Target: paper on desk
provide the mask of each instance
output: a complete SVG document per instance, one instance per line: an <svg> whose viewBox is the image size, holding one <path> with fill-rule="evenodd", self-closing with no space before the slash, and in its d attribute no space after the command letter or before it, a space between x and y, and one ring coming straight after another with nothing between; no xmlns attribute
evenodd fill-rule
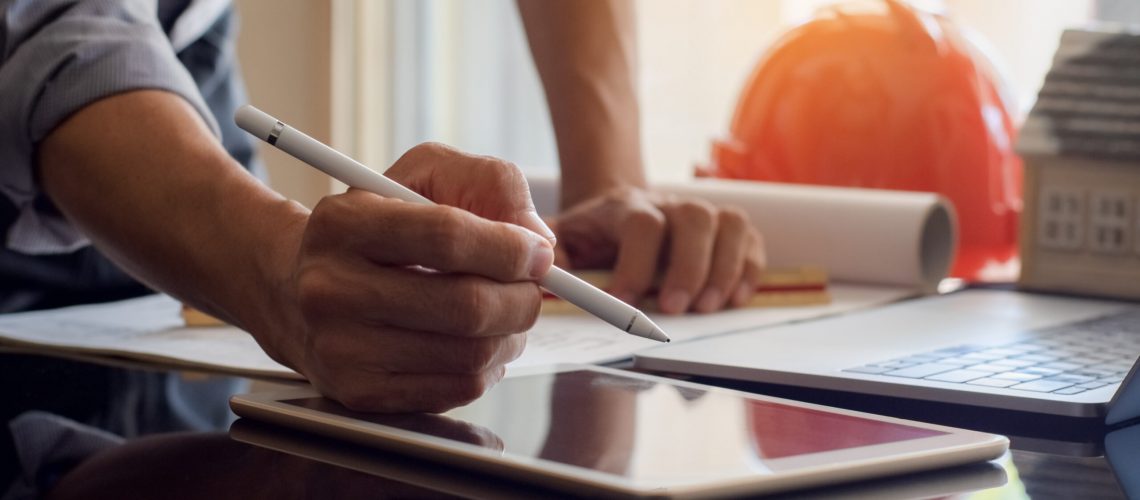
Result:
<svg viewBox="0 0 1140 500"><path fill-rule="evenodd" d="M297 373L273 361L247 333L233 326L184 328L179 312L181 304L170 296L155 295L105 304L85 305L52 310L0 315L0 344L63 354L88 354L114 356L154 362L161 365L188 367L239 375L282 378L301 378Z"/></svg>
<svg viewBox="0 0 1140 500"><path fill-rule="evenodd" d="M297 379L300 375L270 359L248 333L234 327L184 327L179 313L180 303L164 294L110 303L80 306L45 311L0 315L0 345L14 346L49 354L106 356L152 362L159 365L198 369L238 375ZM523 355L509 366L524 366L558 363L599 363L629 358L635 351L654 346L656 342L629 335L594 317L584 313L542 316L528 337L528 345ZM706 336L815 318L888 303L912 295L913 291L897 287L846 285L831 286L832 303L818 306L734 310L702 315L658 316L653 319L678 342Z"/></svg>
<svg viewBox="0 0 1140 500"><path fill-rule="evenodd" d="M922 293L932 293L949 271L957 238L952 206L938 194L741 181L703 179L682 183L654 186L661 191L706 199L715 204L739 207L747 212L754 225L764 236L768 264L774 267L822 266L833 281L827 287L833 303L820 306L746 309L703 315L652 317L677 343L707 336L811 319L889 303ZM534 365L561 362L596 363L623 359L657 343L621 333L597 319L584 315L542 317L530 334L526 351L512 366ZM558 208L558 179L534 178L528 180L539 213L552 213Z"/></svg>
<svg viewBox="0 0 1140 500"><path fill-rule="evenodd" d="M753 329L811 319L882 305L915 295L914 288L868 285L835 284L828 287L833 301L826 305L771 308L755 308L725 311L711 314L676 316L653 315L653 320L671 336L673 342L680 342L713 335ZM599 319L584 314L554 315L541 317L528 335L527 346L522 356L508 366L515 367L561 363L601 363L626 359L636 352L660 344L654 341L626 334Z"/></svg>

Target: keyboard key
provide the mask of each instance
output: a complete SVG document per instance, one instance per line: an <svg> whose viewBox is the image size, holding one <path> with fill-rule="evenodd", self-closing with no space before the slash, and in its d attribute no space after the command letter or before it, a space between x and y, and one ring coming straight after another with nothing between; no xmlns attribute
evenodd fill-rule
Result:
<svg viewBox="0 0 1140 500"><path fill-rule="evenodd" d="M958 355L979 350L984 347L976 346L965 345L963 346L958 346L940 349L933 351L932 354L939 354Z"/></svg>
<svg viewBox="0 0 1140 500"><path fill-rule="evenodd" d="M937 361L942 358L938 356L920 355L907 356L909 357L899 359L898 361L917 364L933 362Z"/></svg>
<svg viewBox="0 0 1140 500"><path fill-rule="evenodd" d="M1081 356L1077 357L1071 357L1064 360L1063 361L1071 363L1078 364L1086 366L1090 365L1094 365L1102 363L1103 361L1085 356Z"/></svg>
<svg viewBox="0 0 1140 500"><path fill-rule="evenodd" d="M1103 350L1104 339L1100 338L1074 338L1069 345L1066 345L1064 349L1073 353L1082 355L1086 352L1097 351Z"/></svg>
<svg viewBox="0 0 1140 500"><path fill-rule="evenodd" d="M1073 384L1087 383L1095 380L1095 377L1091 377L1075 375L1068 373L1045 378L1047 380L1066 382Z"/></svg>
<svg viewBox="0 0 1140 500"><path fill-rule="evenodd" d="M1067 395L1072 395L1081 393L1087 391L1088 389L1082 387L1076 386L1072 386L1053 391L1054 394Z"/></svg>
<svg viewBox="0 0 1140 500"><path fill-rule="evenodd" d="M1050 368L1046 368L1039 366L1030 366L1017 371L1027 373L1043 376L1048 376L1057 375L1063 373L1063 371L1058 369Z"/></svg>
<svg viewBox="0 0 1140 500"><path fill-rule="evenodd" d="M1002 357L1006 357L1017 356L1022 354L1022 352L1014 349L1010 349L1005 347L998 347L987 349L982 352L992 355L997 355Z"/></svg>
<svg viewBox="0 0 1140 500"><path fill-rule="evenodd" d="M849 372L869 374L879 374L894 370L896 368L892 368L877 366L864 366L862 367L858 367L845 369L841 371Z"/></svg>
<svg viewBox="0 0 1140 500"><path fill-rule="evenodd" d="M1050 363L1041 364L1040 366L1046 368L1052 368L1062 370L1064 371L1075 370L1082 367L1082 365L1064 362L1052 362Z"/></svg>
<svg viewBox="0 0 1140 500"><path fill-rule="evenodd" d="M957 369L959 367L955 365L951 365L935 363L930 363L901 369L885 373L886 375L909 378L923 378L940 373Z"/></svg>
<svg viewBox="0 0 1140 500"><path fill-rule="evenodd" d="M1046 348L1043 346L1024 343L1022 344L1009 344L1001 346L1001 349L1006 349L1017 352L1019 354L1027 354L1033 352L1040 351Z"/></svg>
<svg viewBox="0 0 1140 500"><path fill-rule="evenodd" d="M1110 371L1098 369L1092 369L1086 368L1081 370L1070 372L1067 374L1083 376L1088 376L1094 378L1098 378L1110 376L1114 375L1115 373Z"/></svg>
<svg viewBox="0 0 1140 500"><path fill-rule="evenodd" d="M980 378L982 379L977 379L967 382L969 384L982 386L1003 388L1017 384L1018 381L1006 379L990 378Z"/></svg>
<svg viewBox="0 0 1140 500"><path fill-rule="evenodd" d="M1108 383L1099 381L1090 382L1079 384L1079 386L1088 389L1095 389L1109 385Z"/></svg>
<svg viewBox="0 0 1140 500"><path fill-rule="evenodd" d="M1037 364L1036 362L1016 359L1001 359L990 362L993 364L1005 366L1009 366L1013 368L1022 368L1030 366Z"/></svg>
<svg viewBox="0 0 1140 500"><path fill-rule="evenodd" d="M1029 361L1036 363L1043 363L1057 361L1058 359L1057 357L1038 354L1024 354L1022 355L1016 356L1012 359L1015 359Z"/></svg>
<svg viewBox="0 0 1140 500"><path fill-rule="evenodd" d="M959 357L951 357L949 358L944 358L939 360L938 363L943 364L948 364L960 366L965 366L977 364L980 362L976 359L967 359Z"/></svg>
<svg viewBox="0 0 1140 500"><path fill-rule="evenodd" d="M983 361L989 361L1006 358L1006 355L998 354L993 354L983 351L977 352L972 352L960 355L960 357L964 359L973 359Z"/></svg>
<svg viewBox="0 0 1140 500"><path fill-rule="evenodd" d="M980 371L984 371L992 373L1000 373L1014 370L1015 368L1008 366L986 363L980 364L967 366L966 369Z"/></svg>
<svg viewBox="0 0 1140 500"><path fill-rule="evenodd" d="M1011 344L1003 346L1001 348L1012 350L1024 354L1040 351L1047 348L1044 346L1037 345L1030 343L1019 343L1017 344Z"/></svg>
<svg viewBox="0 0 1140 500"><path fill-rule="evenodd" d="M1035 392L1051 392L1074 385L1072 383L1047 380L1035 380L1033 381L1027 382L1012 386L1009 388Z"/></svg>
<svg viewBox="0 0 1140 500"><path fill-rule="evenodd" d="M1043 378L1039 375L1020 372L1006 372L992 375L993 378L1007 379L1022 382Z"/></svg>
<svg viewBox="0 0 1140 500"><path fill-rule="evenodd" d="M926 380L930 380L946 382L961 383L976 379L987 377L992 374L988 372L971 370L955 370L925 377Z"/></svg>
<svg viewBox="0 0 1140 500"><path fill-rule="evenodd" d="M920 363L915 363L898 360L893 360L888 362L878 363L874 366L879 366L896 369L906 368L914 366Z"/></svg>

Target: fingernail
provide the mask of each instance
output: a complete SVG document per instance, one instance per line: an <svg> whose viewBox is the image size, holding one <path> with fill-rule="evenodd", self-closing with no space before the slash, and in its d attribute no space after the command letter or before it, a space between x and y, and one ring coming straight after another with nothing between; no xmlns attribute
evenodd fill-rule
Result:
<svg viewBox="0 0 1140 500"><path fill-rule="evenodd" d="M664 292L660 298L660 307L662 311L668 314L677 314L685 312L688 309L690 301L690 296L688 292L678 289L672 289Z"/></svg>
<svg viewBox="0 0 1140 500"><path fill-rule="evenodd" d="M697 310L706 313L715 311L721 308L722 304L722 293L718 288L710 287L702 293L697 303Z"/></svg>
<svg viewBox="0 0 1140 500"><path fill-rule="evenodd" d="M550 243L542 240L535 240L531 253L529 263L529 271L531 279L539 279L546 275L553 264L554 260L554 251Z"/></svg>
<svg viewBox="0 0 1140 500"><path fill-rule="evenodd" d="M739 306L744 306L749 302L754 292L752 286L746 282L742 282L738 287L734 295L733 300L734 305Z"/></svg>
<svg viewBox="0 0 1140 500"><path fill-rule="evenodd" d="M521 225L538 233L551 242L555 242L556 238L555 234L552 230L536 212L532 211L525 212L520 221Z"/></svg>

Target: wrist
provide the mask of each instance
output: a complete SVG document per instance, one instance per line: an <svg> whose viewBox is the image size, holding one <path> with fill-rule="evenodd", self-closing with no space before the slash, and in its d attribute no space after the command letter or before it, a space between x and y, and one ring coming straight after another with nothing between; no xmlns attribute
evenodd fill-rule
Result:
<svg viewBox="0 0 1140 500"><path fill-rule="evenodd" d="M296 202L283 200L269 208L265 219L275 222L259 226L258 244L247 254L251 280L241 289L235 290L235 302L231 309L239 326L251 334L272 359L301 372L304 352L302 333L304 321L297 307L295 280L299 252L308 218L308 210Z"/></svg>
<svg viewBox="0 0 1140 500"><path fill-rule="evenodd" d="M644 175L639 161L634 168L595 168L592 175L581 173L587 169L573 168L563 168L560 189L560 210L565 210L588 200L613 193L629 190L643 190L649 187Z"/></svg>

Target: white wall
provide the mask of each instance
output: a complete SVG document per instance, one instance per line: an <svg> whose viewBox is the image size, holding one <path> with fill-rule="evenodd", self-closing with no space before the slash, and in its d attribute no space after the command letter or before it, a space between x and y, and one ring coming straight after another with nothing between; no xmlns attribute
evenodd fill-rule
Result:
<svg viewBox="0 0 1140 500"><path fill-rule="evenodd" d="M242 23L238 49L251 102L323 141L330 140L330 8L328 3L303 0L235 0ZM265 144L261 144L262 158L267 164L271 186L288 197L310 206L330 190L328 178L313 169L304 167L291 158Z"/></svg>
<svg viewBox="0 0 1140 500"><path fill-rule="evenodd" d="M352 88L356 93L336 109L368 109L369 118L335 122L352 128L354 142L345 146L371 165L383 168L410 146L428 140L443 141L469 151L506 157L533 172L554 172L557 156L541 89L527 49L513 0L337 0L336 4L298 0L236 0L245 16L240 48L253 101L302 126L319 138L330 139L333 120L330 96L330 10L370 2L354 25L379 46L360 53L383 52L375 56L348 58L369 71L357 72L351 86L337 81L337 88ZM829 0L639 0L643 145L650 175L656 181L688 178L695 163L707 161L710 141L726 132L741 85L760 54L776 36ZM1047 69L1062 28L1083 23L1092 16L1094 0L920 0L944 7L954 18L989 39L1007 71L1022 110L1027 109ZM310 203L329 188L316 172L299 170L275 152L267 156L274 185L290 196Z"/></svg>

